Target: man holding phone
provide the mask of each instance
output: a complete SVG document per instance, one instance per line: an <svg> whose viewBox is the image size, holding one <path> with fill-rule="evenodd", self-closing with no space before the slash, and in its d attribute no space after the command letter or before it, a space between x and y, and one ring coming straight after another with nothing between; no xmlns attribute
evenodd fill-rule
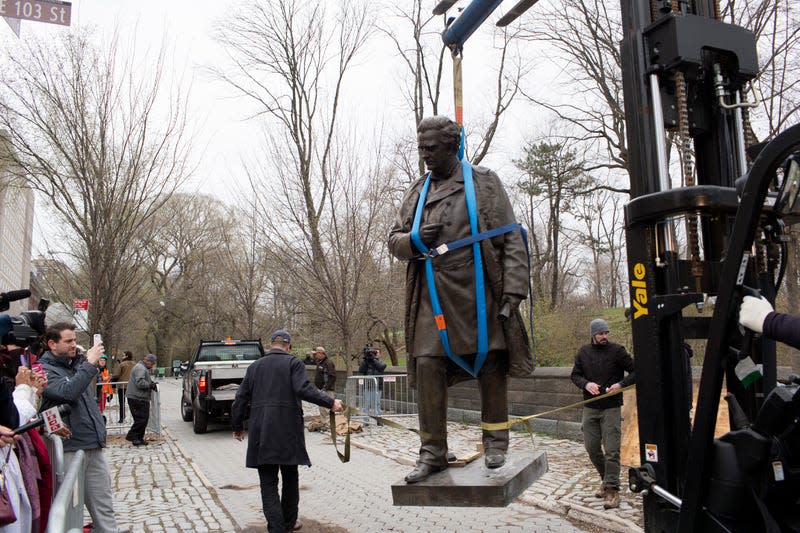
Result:
<svg viewBox="0 0 800 533"><path fill-rule="evenodd" d="M83 355L77 354L76 345L75 325L60 321L48 327L45 333L45 340L48 350L39 361L43 366L48 380L47 388L43 390L41 411L63 404L70 404L71 412L66 421L72 432L72 436L64 441L65 470L69 466L78 450L84 450L83 471L85 504L92 518L94 531L98 533L115 533L119 531L115 517L111 498L112 490L109 468L103 453L105 445L105 425L93 393L93 388L98 372L98 362L104 351L102 343L95 344Z"/></svg>

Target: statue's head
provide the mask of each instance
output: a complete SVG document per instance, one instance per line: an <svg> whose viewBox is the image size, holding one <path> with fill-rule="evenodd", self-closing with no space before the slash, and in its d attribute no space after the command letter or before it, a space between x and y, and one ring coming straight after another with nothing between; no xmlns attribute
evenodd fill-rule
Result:
<svg viewBox="0 0 800 533"><path fill-rule="evenodd" d="M460 126L445 116L434 116L423 119L417 128L418 138L418 150L427 167L436 175L443 176L450 169L457 158L456 156L460 142Z"/></svg>

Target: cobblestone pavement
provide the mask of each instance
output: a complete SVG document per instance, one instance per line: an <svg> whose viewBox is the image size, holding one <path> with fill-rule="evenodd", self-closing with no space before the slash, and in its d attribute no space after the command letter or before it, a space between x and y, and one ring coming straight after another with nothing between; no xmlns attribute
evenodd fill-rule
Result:
<svg viewBox="0 0 800 533"><path fill-rule="evenodd" d="M304 533L342 533L348 531L460 531L585 533L642 531L641 499L623 488L621 508L607 511L593 494L598 481L581 443L521 433L512 433L511 451L528 448L547 452L549 471L506 508L395 507L391 503L391 484L399 482L416 459L419 443L417 434L383 426L370 425L350 437L353 447L350 463L341 465L332 448L329 437L320 433L307 433L307 446L314 467L300 470L301 497L300 514ZM116 489L114 504L120 525L130 527L133 533L207 531L255 533L266 531L258 503L258 485L256 471L244 468L244 457L228 457L225 467L242 487L233 491L218 473L203 472L184 452L184 447L167 431L163 437L148 436L152 441L148 447L133 447L119 437L110 438L106 454ZM473 452L480 436L480 428L452 423L448 425L448 443L454 454L463 457ZM224 437L224 441L215 441L214 448L227 445L229 430L220 425L216 433L181 438L202 439ZM413 428L417 423L415 415L395 419L402 424ZM318 414L317 406L303 404L307 415ZM221 455L230 456L230 452L220 450Z"/></svg>
<svg viewBox="0 0 800 533"><path fill-rule="evenodd" d="M515 449L530 449L546 452L550 470L524 492L515 503L532 506L590 524L601 524L602 531L642 531L643 523L641 496L632 493L626 488L627 468L623 467L621 479L622 484L620 509L604 510L601 499L594 496L600 480L589 460L581 442L552 438L538 434L532 436L526 433L513 432L511 437L510 454ZM384 426L369 425L363 432L350 435L352 444L410 466L415 464L419 446L418 437L410 431L404 431ZM448 423L448 448L458 457L464 457L475 451L476 443L480 441L480 431L479 427ZM397 422L408 427L418 427L416 416L392 418Z"/></svg>
<svg viewBox="0 0 800 533"><path fill-rule="evenodd" d="M148 434L149 446L133 447L121 438L110 439L106 455L112 475L112 486L116 487L114 501L115 511L120 527L129 527L132 533L163 533L224 531L229 532L235 531L232 518L221 504L214 491L209 491L200 473L195 470L192 462L186 460L175 442L167 435L161 438ZM92 521L86 514L86 522Z"/></svg>

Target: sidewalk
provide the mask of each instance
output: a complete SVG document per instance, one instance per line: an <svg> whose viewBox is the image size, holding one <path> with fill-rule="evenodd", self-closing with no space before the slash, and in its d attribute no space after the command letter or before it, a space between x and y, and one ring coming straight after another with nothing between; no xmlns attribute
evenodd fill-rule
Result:
<svg viewBox="0 0 800 533"><path fill-rule="evenodd" d="M236 522L220 501L214 488L186 457L180 446L166 431L161 438L148 434L151 444L145 447L132 447L119 437L110 437L107 455L112 473L112 482L116 488L115 507L121 526L129 526L134 533L173 532L243 531L235 526ZM529 448L546 451L550 470L520 496L515 504L539 509L585 524L586 530L627 532L642 531L643 520L640 496L629 492L626 485L627 469L623 467L620 509L605 511L600 500L593 495L599 480L588 459L581 443L538 435L532 437L515 431L512 435L511 450ZM413 466L420 441L414 433L381 426L366 426L363 432L351 434L352 446L390 459L402 465ZM458 456L466 456L474 450L480 434L479 428L452 423L448 427L450 449ZM407 426L416 426L416 416L396 420ZM309 524L308 531L320 531ZM317 406L308 406L310 415Z"/></svg>
<svg viewBox="0 0 800 533"><path fill-rule="evenodd" d="M112 477L112 485L115 489L114 506L120 527L129 527L132 533L157 532L174 533L191 531L201 533L214 531L231 532L236 531L233 520L202 473L196 470L193 462L188 460L176 442L165 432L163 436L147 435L148 446L133 447L120 436L109 436L106 454ZM85 522L92 521L85 512Z"/></svg>

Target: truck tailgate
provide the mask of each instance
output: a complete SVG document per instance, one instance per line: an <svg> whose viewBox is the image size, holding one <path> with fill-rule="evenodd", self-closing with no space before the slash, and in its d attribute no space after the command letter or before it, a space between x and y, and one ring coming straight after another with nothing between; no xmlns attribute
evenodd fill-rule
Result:
<svg viewBox="0 0 800 533"><path fill-rule="evenodd" d="M237 379L241 380L244 378L246 371L246 365L241 367L211 367L212 375L213 380L222 380Z"/></svg>
<svg viewBox="0 0 800 533"><path fill-rule="evenodd" d="M238 389L238 385L229 384L219 388L214 388L212 394L215 401L233 401Z"/></svg>

